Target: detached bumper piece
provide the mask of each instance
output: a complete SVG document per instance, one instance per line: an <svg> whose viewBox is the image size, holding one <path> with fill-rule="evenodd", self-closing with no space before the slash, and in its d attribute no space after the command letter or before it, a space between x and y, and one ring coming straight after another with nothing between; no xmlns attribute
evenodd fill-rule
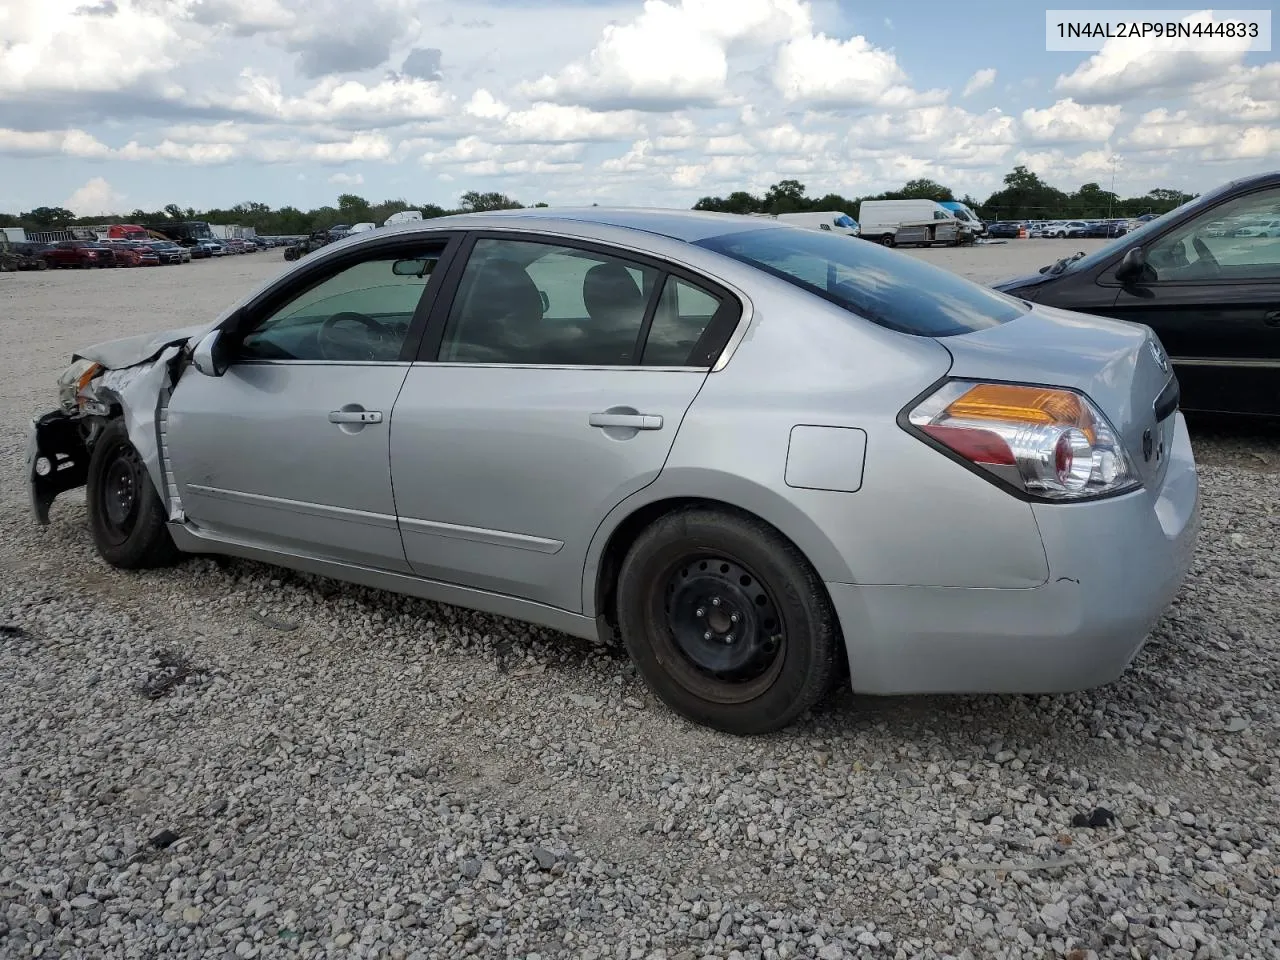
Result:
<svg viewBox="0 0 1280 960"><path fill-rule="evenodd" d="M32 515L38 524L47 526L50 506L60 493L86 485L90 453L84 441L81 421L60 411L52 411L33 420L28 439L26 460Z"/></svg>

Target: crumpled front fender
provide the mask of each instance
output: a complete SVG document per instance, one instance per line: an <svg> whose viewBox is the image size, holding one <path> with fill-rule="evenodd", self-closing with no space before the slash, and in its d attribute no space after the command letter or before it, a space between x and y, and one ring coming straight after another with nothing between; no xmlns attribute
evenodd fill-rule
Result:
<svg viewBox="0 0 1280 960"><path fill-rule="evenodd" d="M167 392L172 386L172 362L183 350L178 344L167 347L151 362L121 369L108 370L90 382L83 393L91 400L109 407L119 405L129 438L146 467L155 488L163 496L166 486L161 459L158 419L161 403L167 400Z"/></svg>
<svg viewBox="0 0 1280 960"><path fill-rule="evenodd" d="M154 360L131 367L107 370L87 384L81 394L84 401L82 412L53 411L33 420L27 448L27 467L32 513L37 522L43 525L48 523L49 508L58 494L86 484L92 447L94 418L109 416L118 409L130 440L137 450L157 491L164 497L167 488L162 459L159 416L173 382L174 361L182 351L181 345L171 345L160 352Z"/></svg>

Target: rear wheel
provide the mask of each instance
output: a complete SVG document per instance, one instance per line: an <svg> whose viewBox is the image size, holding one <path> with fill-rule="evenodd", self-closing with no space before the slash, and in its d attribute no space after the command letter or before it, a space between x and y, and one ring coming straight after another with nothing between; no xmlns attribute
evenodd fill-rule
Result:
<svg viewBox="0 0 1280 960"><path fill-rule="evenodd" d="M114 420L106 427L93 448L87 476L87 499L90 527L99 554L113 566L125 569L139 569L170 565L179 559L180 554L168 533L164 508L141 458L129 440L123 420Z"/></svg>
<svg viewBox="0 0 1280 960"><path fill-rule="evenodd" d="M698 508L678 511L662 517L639 535L622 564L617 589L618 619L622 639L643 678L667 705L692 721L734 734L762 734L786 727L825 696L836 673L837 623L821 580L798 550L766 523L725 511Z"/></svg>
<svg viewBox="0 0 1280 960"><path fill-rule="evenodd" d="M895 239L893 235L886 234L880 238L880 243L887 247L893 247L895 244Z"/></svg>

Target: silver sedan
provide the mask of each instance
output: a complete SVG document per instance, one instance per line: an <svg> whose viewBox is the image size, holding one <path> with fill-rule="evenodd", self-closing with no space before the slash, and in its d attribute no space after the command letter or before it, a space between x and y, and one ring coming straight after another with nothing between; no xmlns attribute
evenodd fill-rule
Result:
<svg viewBox="0 0 1280 960"><path fill-rule="evenodd" d="M657 695L691 720L734 733L768 732L790 724L842 680L863 694L1070 691L1111 681L1123 671L1178 590L1189 565L1199 513L1196 470L1168 359L1149 328L1030 305L871 243L744 216L590 208L458 216L372 231L323 248L207 325L86 348L60 378L61 407L34 420L27 454L33 513L44 524L59 492L87 484L89 524L100 555L119 568L155 567L192 552L240 556L511 617L585 637L618 636Z"/></svg>

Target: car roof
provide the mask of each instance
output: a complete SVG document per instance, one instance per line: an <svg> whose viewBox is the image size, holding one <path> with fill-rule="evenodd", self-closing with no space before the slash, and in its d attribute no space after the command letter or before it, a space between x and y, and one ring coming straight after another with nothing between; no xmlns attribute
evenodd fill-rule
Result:
<svg viewBox="0 0 1280 960"><path fill-rule="evenodd" d="M545 228L558 222L579 225L595 225L633 230L687 242L691 242L735 232L764 229L788 229L785 225L770 219L701 211L673 209L615 207L555 208L548 207L461 214L391 225L363 235L383 234L385 230L411 232L437 228L498 229L505 227Z"/></svg>

